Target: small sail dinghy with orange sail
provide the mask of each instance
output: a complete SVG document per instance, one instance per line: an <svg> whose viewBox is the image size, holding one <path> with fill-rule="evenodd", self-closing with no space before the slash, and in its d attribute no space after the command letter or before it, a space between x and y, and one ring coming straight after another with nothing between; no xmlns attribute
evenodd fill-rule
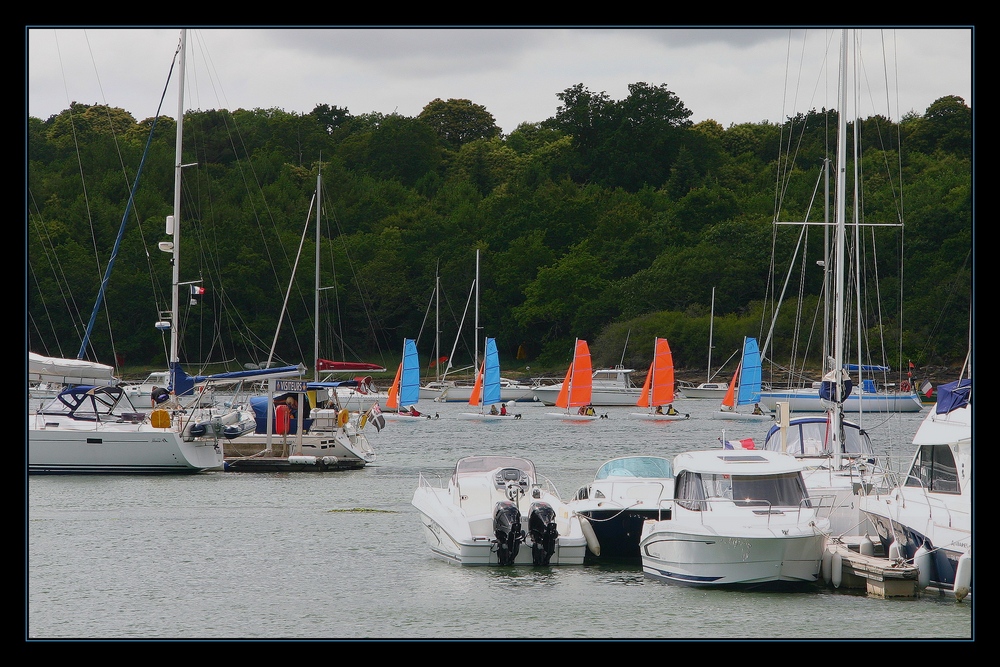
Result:
<svg viewBox="0 0 1000 667"><path fill-rule="evenodd" d="M676 410L673 406L675 387L672 354L668 342L665 338L656 338L653 357L642 390L642 394L635 404L639 407L649 408L648 412L636 413L630 413L630 418L643 420L658 421L668 421L689 419L690 415Z"/></svg>
<svg viewBox="0 0 1000 667"><path fill-rule="evenodd" d="M386 410L381 413L386 420L405 420L410 421L416 418L430 418L416 409L416 404L419 398L419 364L415 340L411 339L404 339L403 355L394 380L388 391L386 402Z"/></svg>
<svg viewBox="0 0 1000 667"><path fill-rule="evenodd" d="M712 413L712 419L734 420L773 421L775 416L766 408L760 405L761 381L761 356L756 338L745 336L742 358L727 392L718 411Z"/></svg>
<svg viewBox="0 0 1000 667"><path fill-rule="evenodd" d="M476 377L469 401L469 405L478 408L478 412L464 412L459 414L459 418L468 420L489 421L500 421L521 420L521 414L508 412L507 405L502 401L499 357L495 339L487 337L485 341L485 353L483 363Z"/></svg>
<svg viewBox="0 0 1000 667"><path fill-rule="evenodd" d="M608 418L606 414L598 415L591 404L593 385L591 358L588 343L584 340L576 339L573 360L567 371L565 379L561 385L555 403L556 407L564 408L566 412L556 413L545 413L544 418L549 419L558 419L572 421L592 421L601 418Z"/></svg>

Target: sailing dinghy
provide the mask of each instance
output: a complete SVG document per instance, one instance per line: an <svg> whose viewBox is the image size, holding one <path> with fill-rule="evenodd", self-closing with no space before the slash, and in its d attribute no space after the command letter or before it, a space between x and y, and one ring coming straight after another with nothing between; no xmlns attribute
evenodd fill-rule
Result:
<svg viewBox="0 0 1000 667"><path fill-rule="evenodd" d="M643 386L641 396L635 404L639 407L649 408L648 412L636 413L630 413L629 418L653 421L669 421L689 419L690 415L686 413L680 413L673 409L675 387L672 354L667 340L659 337L655 339L653 358Z"/></svg>

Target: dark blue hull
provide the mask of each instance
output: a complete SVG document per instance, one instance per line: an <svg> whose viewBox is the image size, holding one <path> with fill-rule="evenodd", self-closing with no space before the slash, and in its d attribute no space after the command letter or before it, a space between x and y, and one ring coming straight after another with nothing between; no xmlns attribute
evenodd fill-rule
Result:
<svg viewBox="0 0 1000 667"><path fill-rule="evenodd" d="M647 520L670 519L670 511L650 509L641 510L601 509L595 510L577 511L581 516L585 516L590 522L600 546L600 556L593 554L588 546L584 560L591 562L612 560L641 562L639 547L643 523Z"/></svg>

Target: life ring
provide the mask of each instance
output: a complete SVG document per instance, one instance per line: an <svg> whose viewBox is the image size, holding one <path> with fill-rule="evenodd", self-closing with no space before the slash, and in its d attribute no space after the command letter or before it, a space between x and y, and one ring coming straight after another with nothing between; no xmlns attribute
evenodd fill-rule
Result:
<svg viewBox="0 0 1000 667"><path fill-rule="evenodd" d="M348 423L349 419L349 412L346 408L339 411L337 421L338 427L344 427Z"/></svg>
<svg viewBox="0 0 1000 667"><path fill-rule="evenodd" d="M906 392L904 391L909 391L911 390L911 386L909 382L904 380L900 384L900 390Z"/></svg>

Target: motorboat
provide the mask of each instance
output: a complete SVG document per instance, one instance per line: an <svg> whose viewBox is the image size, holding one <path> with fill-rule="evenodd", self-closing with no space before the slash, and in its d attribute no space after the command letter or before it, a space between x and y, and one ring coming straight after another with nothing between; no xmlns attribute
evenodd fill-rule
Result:
<svg viewBox="0 0 1000 667"><path fill-rule="evenodd" d="M446 485L435 486L421 473L411 502L419 512L424 535L433 555L448 562L461 565L513 565L528 564L536 566L583 564L587 546L580 520L559 497L551 483L537 474L531 460L512 456L486 455L460 458Z"/></svg>
<svg viewBox="0 0 1000 667"><path fill-rule="evenodd" d="M868 518L886 553L912 562L918 566L920 585L950 591L960 600L972 593L972 513L973 481L971 377L937 386L937 404L924 418L913 439L916 448L907 473L899 477L886 493L871 493L862 499L861 510Z"/></svg>
<svg viewBox="0 0 1000 667"><path fill-rule="evenodd" d="M687 382L681 382L679 388L679 394L685 398L705 398L719 400L721 401L726 395L729 388L729 382L704 382L697 385Z"/></svg>
<svg viewBox="0 0 1000 667"><path fill-rule="evenodd" d="M33 474L88 473L193 473L223 468L222 430L240 419L238 410L212 414L203 411L157 409L148 414L135 409L122 386L73 385L63 389L57 396L28 417L28 473Z"/></svg>
<svg viewBox="0 0 1000 667"><path fill-rule="evenodd" d="M250 397L249 403L254 419L253 432L238 437L227 444L225 469L232 471L269 471L274 468L261 462L293 464L300 470L334 471L360 469L376 461L377 455L364 430L370 425L378 431L385 426L385 420L377 404L365 412L353 412L336 404L335 390L344 384L340 382L305 382L304 392L289 392ZM287 402L289 396L297 397L290 408Z"/></svg>
<svg viewBox="0 0 1000 667"><path fill-rule="evenodd" d="M621 365L617 365L613 368L606 368L593 370L591 378L591 396L590 405L601 407L612 406L635 406L642 395L642 388L635 385L631 378L634 369L626 368ZM533 392L535 399L547 406L556 406L559 394L565 383L554 384L534 387Z"/></svg>
<svg viewBox="0 0 1000 667"><path fill-rule="evenodd" d="M670 518L674 483L671 461L665 457L649 455L631 455L611 459L602 465L591 482L579 488L575 495L568 503L569 508L580 517L585 533L588 533L587 561L625 560L638 562L640 558L639 541L644 521Z"/></svg>
<svg viewBox="0 0 1000 667"><path fill-rule="evenodd" d="M816 502L808 494L800 464L794 457L777 452L722 449L681 453L673 459L674 499L670 519L644 521L639 546L645 576L673 583L699 587L790 588L813 584L819 581L830 521L822 516Z"/></svg>

